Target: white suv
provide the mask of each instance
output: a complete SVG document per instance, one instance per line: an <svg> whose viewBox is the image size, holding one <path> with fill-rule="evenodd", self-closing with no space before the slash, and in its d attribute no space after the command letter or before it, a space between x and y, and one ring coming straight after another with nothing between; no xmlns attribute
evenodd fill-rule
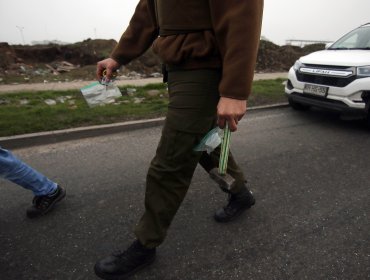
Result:
<svg viewBox="0 0 370 280"><path fill-rule="evenodd" d="M343 112L358 113L367 117L370 126L370 115L369 111L370 103L370 23L358 27L341 38L325 50L315 52L300 58L291 68L288 75L288 80L285 87L285 92L288 98L289 104L295 109L300 110L307 109L312 106Z"/></svg>

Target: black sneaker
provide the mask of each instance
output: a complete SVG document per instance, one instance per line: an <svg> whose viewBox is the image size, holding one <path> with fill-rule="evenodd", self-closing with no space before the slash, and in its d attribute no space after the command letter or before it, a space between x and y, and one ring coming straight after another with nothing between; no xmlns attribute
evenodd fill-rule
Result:
<svg viewBox="0 0 370 280"><path fill-rule="evenodd" d="M54 194L53 195L37 196L34 197L32 203L33 205L27 209L27 217L30 218L35 218L46 214L53 209L56 203L60 201L65 197L66 193L65 189L61 188L63 187L58 186Z"/></svg>
<svg viewBox="0 0 370 280"><path fill-rule="evenodd" d="M255 204L255 200L251 192L246 188L241 192L236 194L230 194L229 196L229 200L228 204L224 207L216 211L214 217L217 222L225 223L233 220L239 216L246 210L248 209Z"/></svg>
<svg viewBox="0 0 370 280"><path fill-rule="evenodd" d="M133 274L139 270L150 264L154 261L156 254L156 248L150 249L145 247L137 240L135 240L128 249L122 252L116 252L109 256L97 262L94 267L95 273L99 278L110 280L126 279Z"/></svg>

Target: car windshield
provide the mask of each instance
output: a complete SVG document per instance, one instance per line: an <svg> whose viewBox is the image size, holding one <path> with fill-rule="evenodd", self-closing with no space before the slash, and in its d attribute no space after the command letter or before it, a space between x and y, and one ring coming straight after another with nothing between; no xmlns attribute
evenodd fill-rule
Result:
<svg viewBox="0 0 370 280"><path fill-rule="evenodd" d="M330 46L330 50L335 50L342 49L340 50L361 49L370 50L370 25L366 25L358 28L352 31L347 34Z"/></svg>

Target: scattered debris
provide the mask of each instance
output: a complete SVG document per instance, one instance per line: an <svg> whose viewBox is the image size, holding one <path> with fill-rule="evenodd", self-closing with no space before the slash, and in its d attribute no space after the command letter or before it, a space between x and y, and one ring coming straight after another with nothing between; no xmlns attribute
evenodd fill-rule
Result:
<svg viewBox="0 0 370 280"><path fill-rule="evenodd" d="M64 102L68 99L64 96L60 96L56 98L57 101L61 103L66 103Z"/></svg>
<svg viewBox="0 0 370 280"><path fill-rule="evenodd" d="M52 74L57 75L58 75L65 72L69 72L72 70L79 68L79 64L78 66L73 65L73 64L66 61L61 61L63 62L56 62L55 61L54 66L48 65L50 64L45 64L46 67L50 70Z"/></svg>
<svg viewBox="0 0 370 280"><path fill-rule="evenodd" d="M150 77L159 78L163 76L161 73L155 72L149 75Z"/></svg>
<svg viewBox="0 0 370 280"><path fill-rule="evenodd" d="M57 66L56 71L60 73L67 72L68 72L75 69L79 67L79 65L77 66L73 65L73 64L66 61L61 61L63 62L60 62L56 64Z"/></svg>
<svg viewBox="0 0 370 280"><path fill-rule="evenodd" d="M5 99L0 99L0 105L5 105L10 104L10 101Z"/></svg>
<svg viewBox="0 0 370 280"><path fill-rule="evenodd" d="M19 101L20 105L28 105L29 104L29 100L25 99L22 99Z"/></svg>
<svg viewBox="0 0 370 280"><path fill-rule="evenodd" d="M51 99L47 99L43 101L47 104L47 105L52 106L56 105L57 103L55 100Z"/></svg>
<svg viewBox="0 0 370 280"><path fill-rule="evenodd" d="M59 75L59 72L50 65L49 64L45 64L45 65L49 70L50 68L51 73L55 75Z"/></svg>
<svg viewBox="0 0 370 280"><path fill-rule="evenodd" d="M138 104L142 103L145 99L146 98L141 98L136 97L133 99L133 103L135 104Z"/></svg>
<svg viewBox="0 0 370 280"><path fill-rule="evenodd" d="M146 92L148 96L154 97L160 95L160 90L154 90L156 89L152 90L149 90Z"/></svg>
<svg viewBox="0 0 370 280"><path fill-rule="evenodd" d="M68 82L75 79L92 80L95 78L95 66L97 62L107 57L117 43L115 40L94 40L89 39L74 44L60 45L55 44L43 45L10 45L7 43L0 43L0 82L8 84L16 82L32 82L53 81L58 76L58 80ZM256 67L256 72L273 72L286 71L294 64L295 60L304 55L314 51L321 50L325 48L324 44L315 44L302 47L288 45L284 46L279 46L267 40L261 40L258 52ZM161 70L161 63L158 57L154 54L152 50L148 51L122 68L120 70L118 79L138 79L150 77L162 77ZM21 77L16 80L15 77Z"/></svg>
<svg viewBox="0 0 370 280"><path fill-rule="evenodd" d="M126 92L129 96L133 96L136 92L136 88L128 88L127 87Z"/></svg>

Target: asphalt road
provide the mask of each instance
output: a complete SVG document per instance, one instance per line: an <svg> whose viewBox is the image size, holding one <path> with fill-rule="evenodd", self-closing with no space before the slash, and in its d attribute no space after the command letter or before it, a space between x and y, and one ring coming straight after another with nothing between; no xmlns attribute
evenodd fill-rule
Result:
<svg viewBox="0 0 370 280"><path fill-rule="evenodd" d="M345 121L323 111L295 112L288 108L249 112L239 126L239 131L232 135L232 149L249 179L249 184L257 199L256 205L236 221L226 225L217 223L212 219L213 211L225 202L226 198L201 168L197 169L189 192L173 223L167 239L158 251L158 257L154 264L131 279L159 280L282 279L370 279L370 193L369 182L370 152L370 133L360 121ZM146 170L160 136L160 127L155 127L106 136L13 150L21 158L67 188L67 198L52 213L38 220L28 220L24 214L31 201L33 194L5 181L1 181L0 226L0 280L69 279L96 279L92 269L95 261L116 249L124 249L133 239L132 228L142 213Z"/></svg>

